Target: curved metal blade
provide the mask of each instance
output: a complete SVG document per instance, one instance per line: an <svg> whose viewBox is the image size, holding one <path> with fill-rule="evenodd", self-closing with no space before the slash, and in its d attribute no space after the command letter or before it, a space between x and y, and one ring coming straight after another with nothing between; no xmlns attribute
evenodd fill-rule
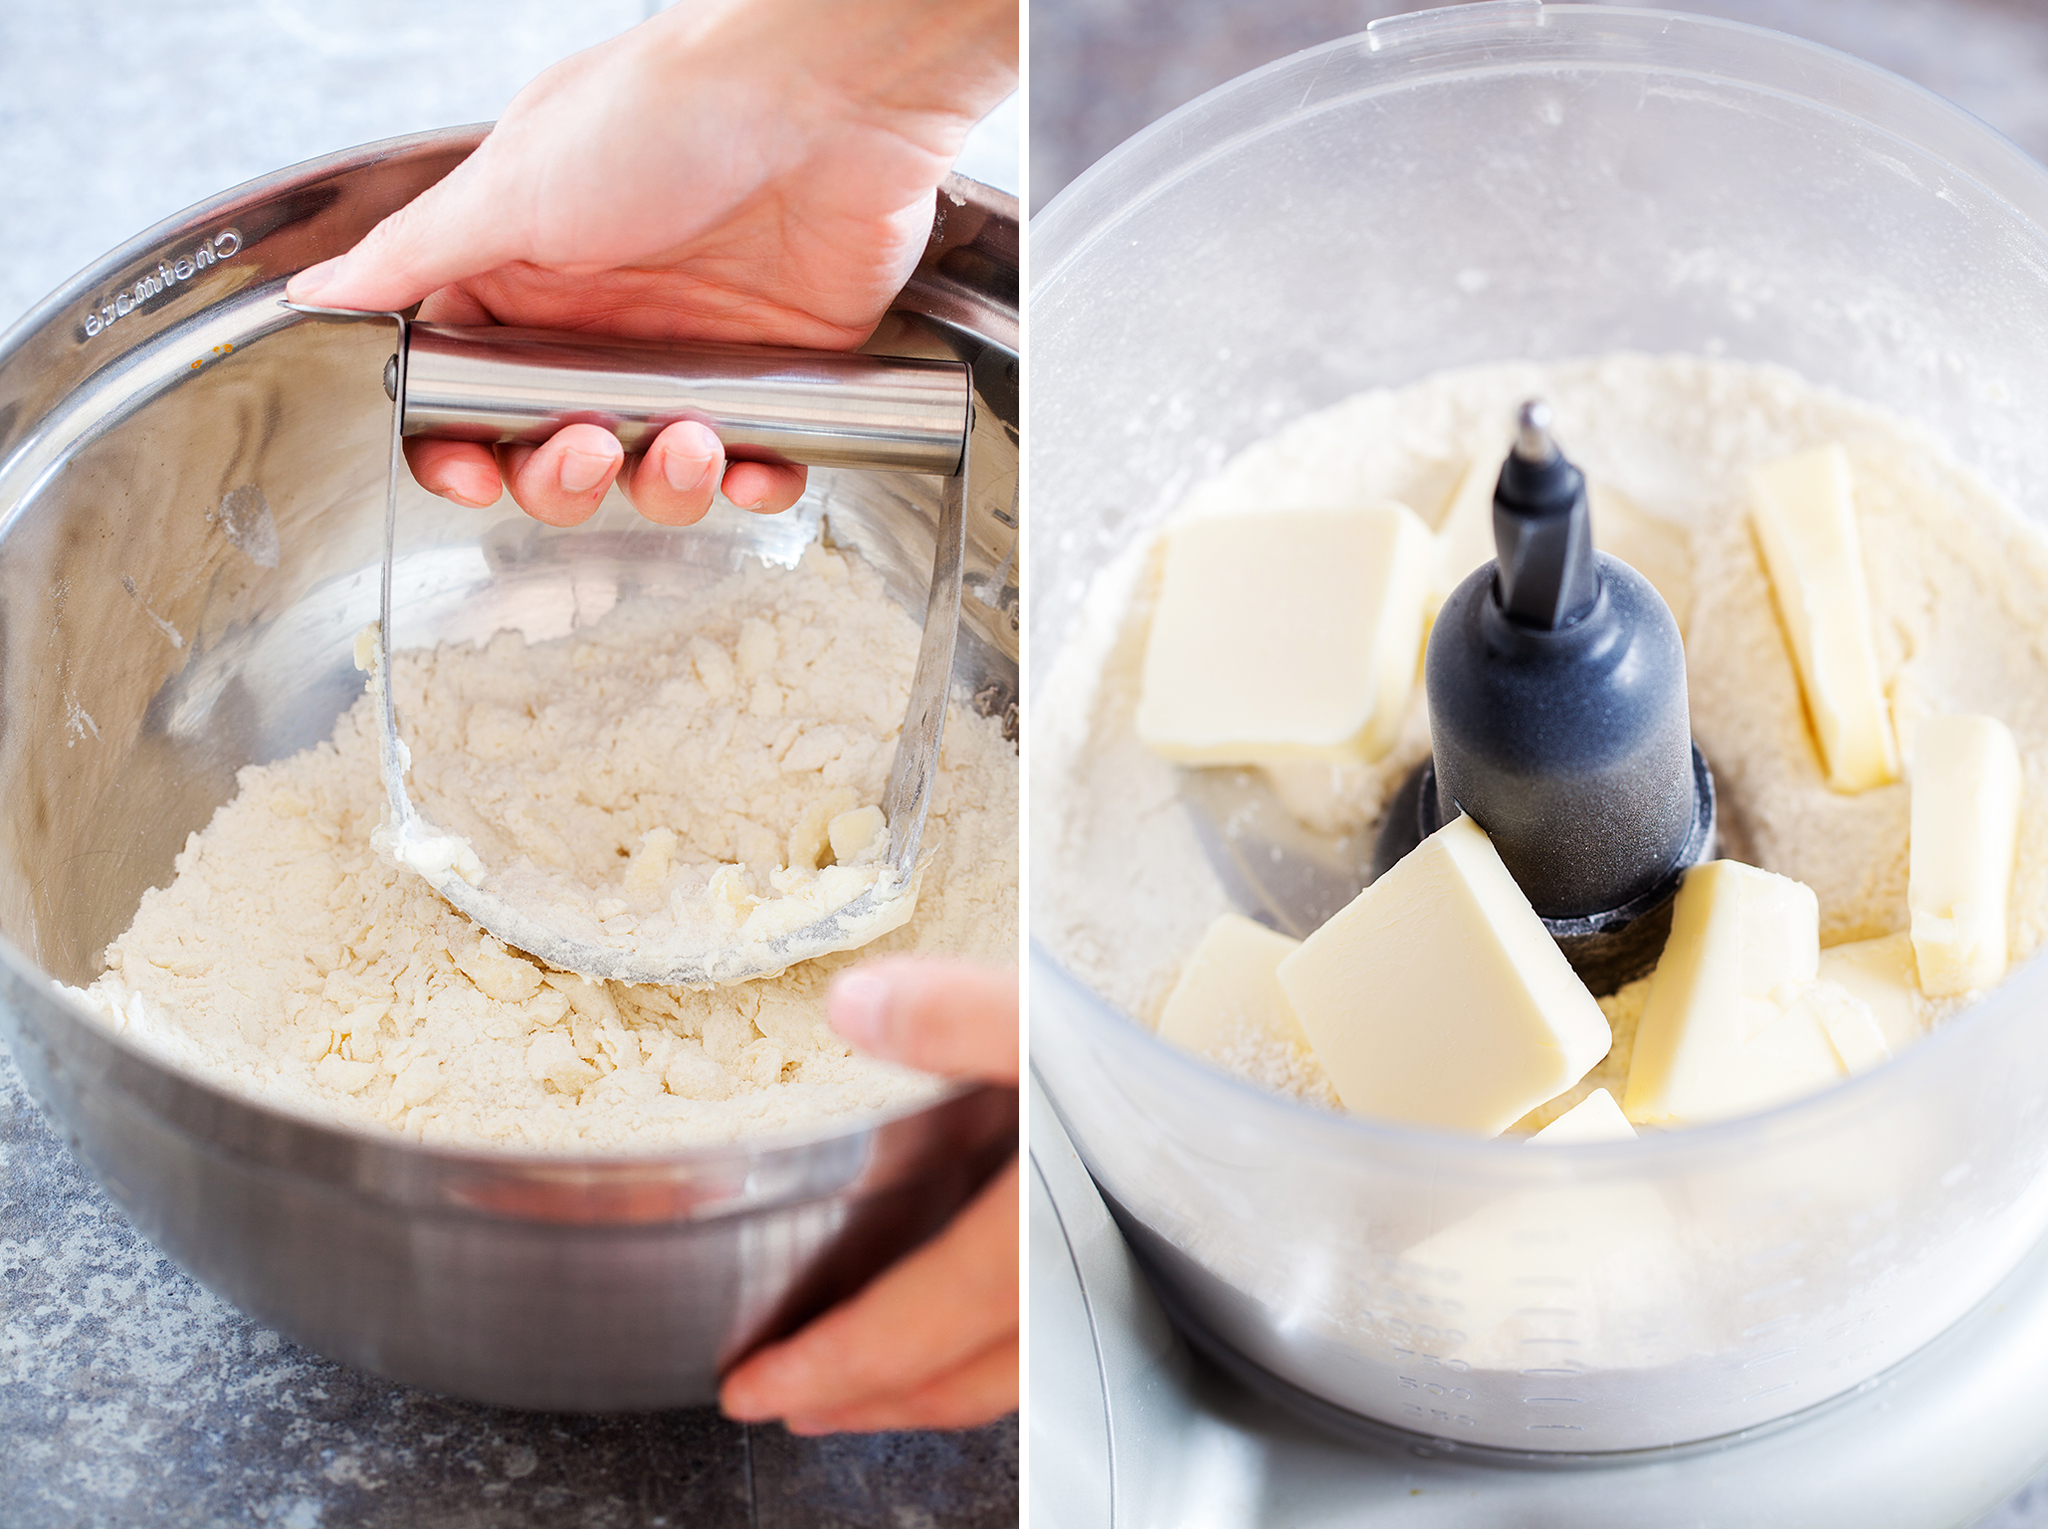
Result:
<svg viewBox="0 0 2048 1529"><path fill-rule="evenodd" d="M380 845L427 881L450 904L499 940L550 965L594 979L691 987L723 985L773 976L802 961L866 944L906 922L916 909L921 841L943 738L962 587L970 450L962 455L959 473L945 479L923 630L909 701L882 803L890 834L888 862L876 883L800 928L741 946L708 945L685 956L654 954L624 938L579 938L492 889L490 871L477 863L466 842L420 813L404 788L411 756L398 731L388 680L399 473L403 470L402 423L404 418L408 324L403 314L331 309L286 303L308 317L343 320L390 319L400 328L395 373L379 622L359 647L359 661L368 670L380 731L379 771L389 798L390 821L380 832Z"/></svg>

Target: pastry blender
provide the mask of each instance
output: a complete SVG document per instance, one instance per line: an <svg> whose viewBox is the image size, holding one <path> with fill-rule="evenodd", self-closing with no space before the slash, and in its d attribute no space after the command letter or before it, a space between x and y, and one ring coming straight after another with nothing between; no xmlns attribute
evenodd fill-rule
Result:
<svg viewBox="0 0 2048 1529"><path fill-rule="evenodd" d="M692 986L727 984L773 975L800 961L864 944L906 920L915 901L918 852L940 750L956 634L961 584L972 393L968 369L960 362L728 345L683 345L496 327L470 328L415 322L400 314L286 304L309 319L393 322L398 343L384 374L393 403L380 609L370 666L381 737L380 772L390 800L390 844L450 904L500 940L552 966L596 979ZM882 801L889 841L876 881L840 905L820 910L802 927L668 951L637 945L631 935L568 933L538 909L500 893L465 841L424 817L406 792L409 753L400 738L388 683L398 488L404 435L537 445L569 421L592 421L614 431L629 452L644 449L665 426L683 419L699 419L718 434L729 459L944 476L932 576L911 692Z"/></svg>

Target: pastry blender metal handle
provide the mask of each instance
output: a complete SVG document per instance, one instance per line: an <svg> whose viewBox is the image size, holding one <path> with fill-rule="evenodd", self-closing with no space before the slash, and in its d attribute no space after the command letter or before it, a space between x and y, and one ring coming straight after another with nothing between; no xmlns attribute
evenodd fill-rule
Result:
<svg viewBox="0 0 2048 1529"><path fill-rule="evenodd" d="M647 341L500 327L463 327L413 322L405 344L403 434L480 442L540 444L565 424L585 420L614 432L629 451L644 450L667 424L695 418L717 433L730 459L941 475L959 472L966 443L970 384L962 362L767 347ZM387 392L396 400L400 369L395 355L386 372Z"/></svg>

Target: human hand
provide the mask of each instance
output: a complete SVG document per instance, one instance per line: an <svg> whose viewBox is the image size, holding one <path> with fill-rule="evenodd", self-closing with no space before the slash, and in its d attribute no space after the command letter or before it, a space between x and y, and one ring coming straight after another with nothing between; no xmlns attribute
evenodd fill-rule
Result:
<svg viewBox="0 0 2048 1529"><path fill-rule="evenodd" d="M852 1297L791 1337L754 1354L726 1377L719 1400L727 1415L746 1422L782 1418L792 1433L969 1427L1015 1409L1018 1391L1018 1163L1015 1157L936 1238L901 1259ZM840 1034L870 1054L945 1075L1015 1084L1019 1067L1017 986L1014 973L943 961L898 956L853 969L833 983L827 1015Z"/></svg>
<svg viewBox="0 0 2048 1529"><path fill-rule="evenodd" d="M851 349L866 338L912 271L929 235L935 191L975 122L1016 84L1016 0L712 0L680 6L550 69L523 90L473 156L339 257L299 273L286 287L292 301L392 311L422 300L421 319L458 324L494 323L604 334ZM681 526L702 518L720 485L731 503L767 514L788 508L804 490L803 468L727 461L715 434L691 420L665 428L636 462L597 424L571 424L537 447L409 440L406 455L420 484L462 504L491 504L503 487L534 517L561 526L587 520L615 480L648 519Z"/></svg>

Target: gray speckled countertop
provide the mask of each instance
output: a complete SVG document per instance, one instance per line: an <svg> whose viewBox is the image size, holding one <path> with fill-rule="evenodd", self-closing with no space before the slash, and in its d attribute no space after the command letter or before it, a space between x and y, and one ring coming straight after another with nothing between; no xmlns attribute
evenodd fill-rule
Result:
<svg viewBox="0 0 2048 1529"><path fill-rule="evenodd" d="M1359 30L1378 17L1425 9L1444 0L1281 0L1259 4L1193 3L1188 0L1030 0L1030 206L1035 213L1093 162L1157 118L1223 82L1271 60ZM2048 7L2025 0L1661 0L1641 0L1646 4L1733 19L1798 35L1878 63L1956 102L2041 159L2048 159ZM2042 1472L1975 1529L2048 1529L2048 1471ZM2048 1419L2042 1419L2043 1453L2048 1455Z"/></svg>
<svg viewBox="0 0 2048 1529"><path fill-rule="evenodd" d="M802 1440L776 1427L741 1428L710 1411L610 1417L528 1414L471 1405L381 1381L296 1348L197 1286L140 1238L52 1135L0 1047L0 1527L271 1526L281 1529L684 1525L835 1529L992 1529L1018 1518L1018 1435L1014 1419L970 1432ZM495 117L519 87L551 62L642 20L660 0L213 0L129 6L106 0L0 0L0 297L0 330L87 263L162 218L241 181L288 164L385 136ZM962 170L1015 190L1018 109L1012 102L972 142Z"/></svg>

